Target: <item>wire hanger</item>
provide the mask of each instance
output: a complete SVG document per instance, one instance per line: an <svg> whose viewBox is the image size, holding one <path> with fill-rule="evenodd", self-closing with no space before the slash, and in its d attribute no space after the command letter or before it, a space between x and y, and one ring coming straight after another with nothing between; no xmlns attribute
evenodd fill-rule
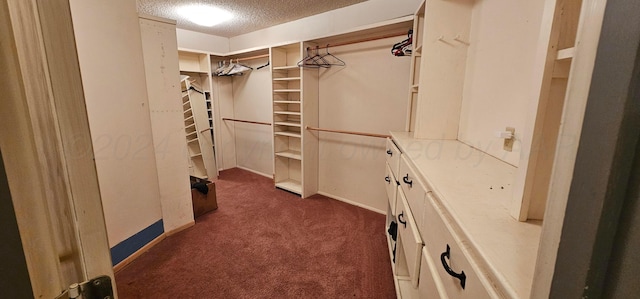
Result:
<svg viewBox="0 0 640 299"><path fill-rule="evenodd" d="M324 67L327 68L331 66L331 64L318 54L319 50L319 46L316 46L316 50L314 56L309 54L314 52L308 46L306 50L308 55L297 63L297 66L301 67L316 68Z"/></svg>
<svg viewBox="0 0 640 299"><path fill-rule="evenodd" d="M239 63L239 59L236 59L236 63L233 63L233 59L230 59L228 65L225 60L218 63L218 67L213 73L214 75L221 76L240 76L244 75L244 72L248 71L253 70L253 68L243 64Z"/></svg>
<svg viewBox="0 0 640 299"><path fill-rule="evenodd" d="M398 43L394 44L391 50L391 53L395 56L403 56L407 55L407 56L411 55L412 51L411 47L412 45L412 38L413 30L409 30L407 34L408 38Z"/></svg>
<svg viewBox="0 0 640 299"><path fill-rule="evenodd" d="M327 44L325 49L326 53L321 57L331 57L331 58L336 60L336 61L329 64L332 66L346 66L346 64L345 62L329 52L329 44Z"/></svg>
<svg viewBox="0 0 640 299"><path fill-rule="evenodd" d="M265 65L259 66L255 69L261 69L266 67L270 65L270 61L267 61L267 63Z"/></svg>

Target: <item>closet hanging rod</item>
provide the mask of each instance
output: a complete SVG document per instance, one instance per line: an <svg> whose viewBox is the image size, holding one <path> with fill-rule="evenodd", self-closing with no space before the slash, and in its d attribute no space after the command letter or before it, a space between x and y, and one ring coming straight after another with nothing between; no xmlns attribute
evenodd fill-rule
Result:
<svg viewBox="0 0 640 299"><path fill-rule="evenodd" d="M271 126L271 123L262 122L252 121L243 120L228 118L222 118L222 120L226 121L230 121L246 123L256 124L263 125L267 125Z"/></svg>
<svg viewBox="0 0 640 299"><path fill-rule="evenodd" d="M370 133L363 132L349 131L340 130L326 129L319 128L307 126L304 128L307 130L337 133L354 135L371 137L382 138L391 138L391 136L389 135Z"/></svg>
<svg viewBox="0 0 640 299"><path fill-rule="evenodd" d="M382 36L363 39L348 42L338 43L330 43L329 42L328 47L335 47L348 45L365 42L372 41L389 38L393 37L406 36L408 32L404 32L402 33L397 33L385 35ZM318 45L322 48L321 44Z"/></svg>

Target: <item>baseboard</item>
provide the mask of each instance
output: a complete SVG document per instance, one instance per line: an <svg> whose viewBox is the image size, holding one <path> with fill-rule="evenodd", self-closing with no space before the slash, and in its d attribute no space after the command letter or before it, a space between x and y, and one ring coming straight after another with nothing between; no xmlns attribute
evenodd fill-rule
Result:
<svg viewBox="0 0 640 299"><path fill-rule="evenodd" d="M141 255L160 242L166 238L166 233L162 233L162 234L129 256L113 267L114 272L117 272L121 270Z"/></svg>
<svg viewBox="0 0 640 299"><path fill-rule="evenodd" d="M195 225L195 220L193 220L177 228L172 230L165 233L167 235L165 236L170 236L180 232L191 227Z"/></svg>
<svg viewBox="0 0 640 299"><path fill-rule="evenodd" d="M318 190L318 194L334 199L340 201L356 206L375 212L380 214L387 215L386 211L379 210L375 208L365 205L361 203L357 202L341 197L330 194L325 192L319 191Z"/></svg>
<svg viewBox="0 0 640 299"><path fill-rule="evenodd" d="M237 168L251 172L268 178L273 179L273 174L267 174L256 171L245 167L240 166L236 166L236 168Z"/></svg>

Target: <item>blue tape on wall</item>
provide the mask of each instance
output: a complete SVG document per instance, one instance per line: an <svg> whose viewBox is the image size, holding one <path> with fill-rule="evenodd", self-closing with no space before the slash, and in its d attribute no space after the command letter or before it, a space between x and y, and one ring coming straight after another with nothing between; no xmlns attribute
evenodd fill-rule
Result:
<svg viewBox="0 0 640 299"><path fill-rule="evenodd" d="M118 244L111 249L112 265L116 265L140 249L159 236L164 232L163 224L163 220L161 218L160 220Z"/></svg>

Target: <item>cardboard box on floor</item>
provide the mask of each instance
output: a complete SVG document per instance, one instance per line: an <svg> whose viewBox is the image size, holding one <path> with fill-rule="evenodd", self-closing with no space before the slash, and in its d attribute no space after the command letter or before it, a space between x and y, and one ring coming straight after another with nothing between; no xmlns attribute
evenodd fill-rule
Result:
<svg viewBox="0 0 640 299"><path fill-rule="evenodd" d="M208 194L204 194L196 189L191 189L193 206L194 218L195 218L213 210L217 209L217 201L216 196L215 183L207 183L208 190Z"/></svg>

